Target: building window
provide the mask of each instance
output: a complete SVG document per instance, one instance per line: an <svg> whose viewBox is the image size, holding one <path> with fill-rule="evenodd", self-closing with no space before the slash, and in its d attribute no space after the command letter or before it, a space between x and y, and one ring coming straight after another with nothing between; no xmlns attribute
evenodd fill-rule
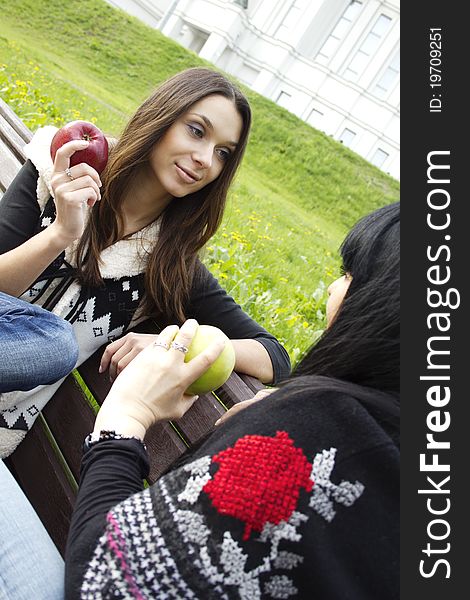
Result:
<svg viewBox="0 0 470 600"><path fill-rule="evenodd" d="M379 148L377 148L377 149L372 157L370 162L374 165L380 168L384 163L389 156L389 154L383 150Z"/></svg>
<svg viewBox="0 0 470 600"><path fill-rule="evenodd" d="M400 54L398 51L393 58L391 62L377 82L374 87L373 93L380 98L385 98L391 90L397 80L399 76L400 70Z"/></svg>
<svg viewBox="0 0 470 600"><path fill-rule="evenodd" d="M281 91L278 96L276 100L276 103L281 106L287 109L290 109L291 101L292 97L291 94L287 93L288 92Z"/></svg>
<svg viewBox="0 0 470 600"><path fill-rule="evenodd" d="M316 61L325 64L331 59L339 44L345 37L353 23L359 14L363 4L359 1L353 0L348 6L339 20L331 33L319 51L316 57Z"/></svg>
<svg viewBox="0 0 470 600"><path fill-rule="evenodd" d="M274 37L275 37L283 41L289 41L290 35L297 24L303 12L309 3L309 0L293 0L291 3L285 16L275 32Z"/></svg>
<svg viewBox="0 0 470 600"><path fill-rule="evenodd" d="M307 119L307 123L308 123L314 127L319 128L323 120L324 114L320 110L313 108L310 113Z"/></svg>
<svg viewBox="0 0 470 600"><path fill-rule="evenodd" d="M350 147L356 135L356 133L350 129L349 128L345 128L339 138L339 141L343 143L345 146Z"/></svg>
<svg viewBox="0 0 470 600"><path fill-rule="evenodd" d="M372 56L376 51L380 45L389 27L392 20L391 18L385 15L381 14L353 57L344 74L344 78L354 81L358 80L367 66Z"/></svg>

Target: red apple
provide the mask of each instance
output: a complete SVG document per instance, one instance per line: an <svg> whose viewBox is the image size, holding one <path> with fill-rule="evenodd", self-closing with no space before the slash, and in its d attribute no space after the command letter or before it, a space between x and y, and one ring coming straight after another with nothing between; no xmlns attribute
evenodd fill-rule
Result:
<svg viewBox="0 0 470 600"><path fill-rule="evenodd" d="M70 158L70 167L82 163L86 163L92 167L100 174L106 166L108 159L108 143L106 138L102 131L92 123L86 121L78 120L68 123L56 132L52 140L50 150L52 159L54 162L57 150L64 144L73 140L85 140L90 142L88 147L83 150L76 151Z"/></svg>
<svg viewBox="0 0 470 600"><path fill-rule="evenodd" d="M203 394L214 390L224 384L232 372L235 365L235 352L232 344L228 337L217 327L206 325L199 325L185 358L185 362L189 361L201 352L213 341L217 339L223 339L225 342L225 346L222 352L212 365L195 381L190 385L186 392L189 394Z"/></svg>

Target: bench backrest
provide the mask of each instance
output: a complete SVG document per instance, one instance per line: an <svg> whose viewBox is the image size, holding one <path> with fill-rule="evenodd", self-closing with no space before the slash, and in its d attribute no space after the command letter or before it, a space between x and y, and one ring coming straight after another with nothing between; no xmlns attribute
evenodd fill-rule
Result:
<svg viewBox="0 0 470 600"><path fill-rule="evenodd" d="M98 366L104 347L99 350L66 379L42 412L25 439L6 462L20 484L60 551L64 552L67 533L78 486L82 444L86 435L92 431L96 412L106 396L110 386L107 374L98 374ZM211 430L215 421L229 408L238 402L250 398L263 386L257 379L233 373L224 386L212 393L201 396L183 418L177 421L155 425L148 433L146 440L151 460L150 483L156 480L183 452ZM8 187L25 160L23 146L33 137L30 131L8 105L0 99L0 197ZM147 333L156 331L154 324L148 321L135 329Z"/></svg>

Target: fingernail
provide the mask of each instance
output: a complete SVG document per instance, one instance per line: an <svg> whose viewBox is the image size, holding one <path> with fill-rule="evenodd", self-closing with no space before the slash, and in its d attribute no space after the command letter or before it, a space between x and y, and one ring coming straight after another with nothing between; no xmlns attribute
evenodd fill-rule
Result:
<svg viewBox="0 0 470 600"><path fill-rule="evenodd" d="M220 424L221 419L220 418L213 424L216 426Z"/></svg>
<svg viewBox="0 0 470 600"><path fill-rule="evenodd" d="M103 369L101 365L100 364L98 371L100 373L104 372L103 371Z"/></svg>
<svg viewBox="0 0 470 600"><path fill-rule="evenodd" d="M80 144L83 146L88 146L90 142L87 140L80 140Z"/></svg>

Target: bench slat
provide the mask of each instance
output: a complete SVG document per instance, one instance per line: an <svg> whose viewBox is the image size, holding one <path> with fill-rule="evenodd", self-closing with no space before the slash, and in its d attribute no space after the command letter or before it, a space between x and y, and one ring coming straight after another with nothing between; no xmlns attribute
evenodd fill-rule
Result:
<svg viewBox="0 0 470 600"><path fill-rule="evenodd" d="M106 346L104 346L99 349L77 369L92 394L100 405L102 404L111 387L108 372L99 374L98 370L101 358L102 355Z"/></svg>
<svg viewBox="0 0 470 600"><path fill-rule="evenodd" d="M75 493L65 474L60 462L53 449L39 419L13 454L6 461L61 554L64 555L66 539L69 527L75 497Z"/></svg>
<svg viewBox="0 0 470 600"><path fill-rule="evenodd" d="M84 439L93 429L95 418L95 413L88 403L82 391L74 377L69 375L43 410L44 417L74 477L78 482L82 452L82 447Z"/></svg>
<svg viewBox="0 0 470 600"><path fill-rule="evenodd" d="M30 141L33 135L29 129L9 106L9 105L0 98L0 115L15 131L24 141L26 143Z"/></svg>
<svg viewBox="0 0 470 600"><path fill-rule="evenodd" d="M249 389L255 394L259 391L266 388L266 386L258 379L252 376L244 374L239 374L240 379L244 382Z"/></svg>
<svg viewBox="0 0 470 600"><path fill-rule="evenodd" d="M11 151L20 163L23 163L26 159L26 157L23 149L25 144L25 141L6 120L0 118L0 139L9 146Z"/></svg>
<svg viewBox="0 0 470 600"><path fill-rule="evenodd" d="M152 426L147 433L145 440L147 446L150 459L150 473L148 479L150 483L154 483L170 466L174 461L180 457L187 448L185 443L168 422L162 422Z"/></svg>
<svg viewBox="0 0 470 600"><path fill-rule="evenodd" d="M190 445L194 444L210 430L217 419L225 413L225 410L217 399L211 393L199 396L199 398L181 419L174 421L174 425L182 434L185 439Z"/></svg>
<svg viewBox="0 0 470 600"><path fill-rule="evenodd" d="M252 398L254 394L254 390L249 387L246 382L241 379L241 377L236 374L232 374L224 385L216 391L216 394L228 409L238 402ZM260 389L265 387L260 383Z"/></svg>

